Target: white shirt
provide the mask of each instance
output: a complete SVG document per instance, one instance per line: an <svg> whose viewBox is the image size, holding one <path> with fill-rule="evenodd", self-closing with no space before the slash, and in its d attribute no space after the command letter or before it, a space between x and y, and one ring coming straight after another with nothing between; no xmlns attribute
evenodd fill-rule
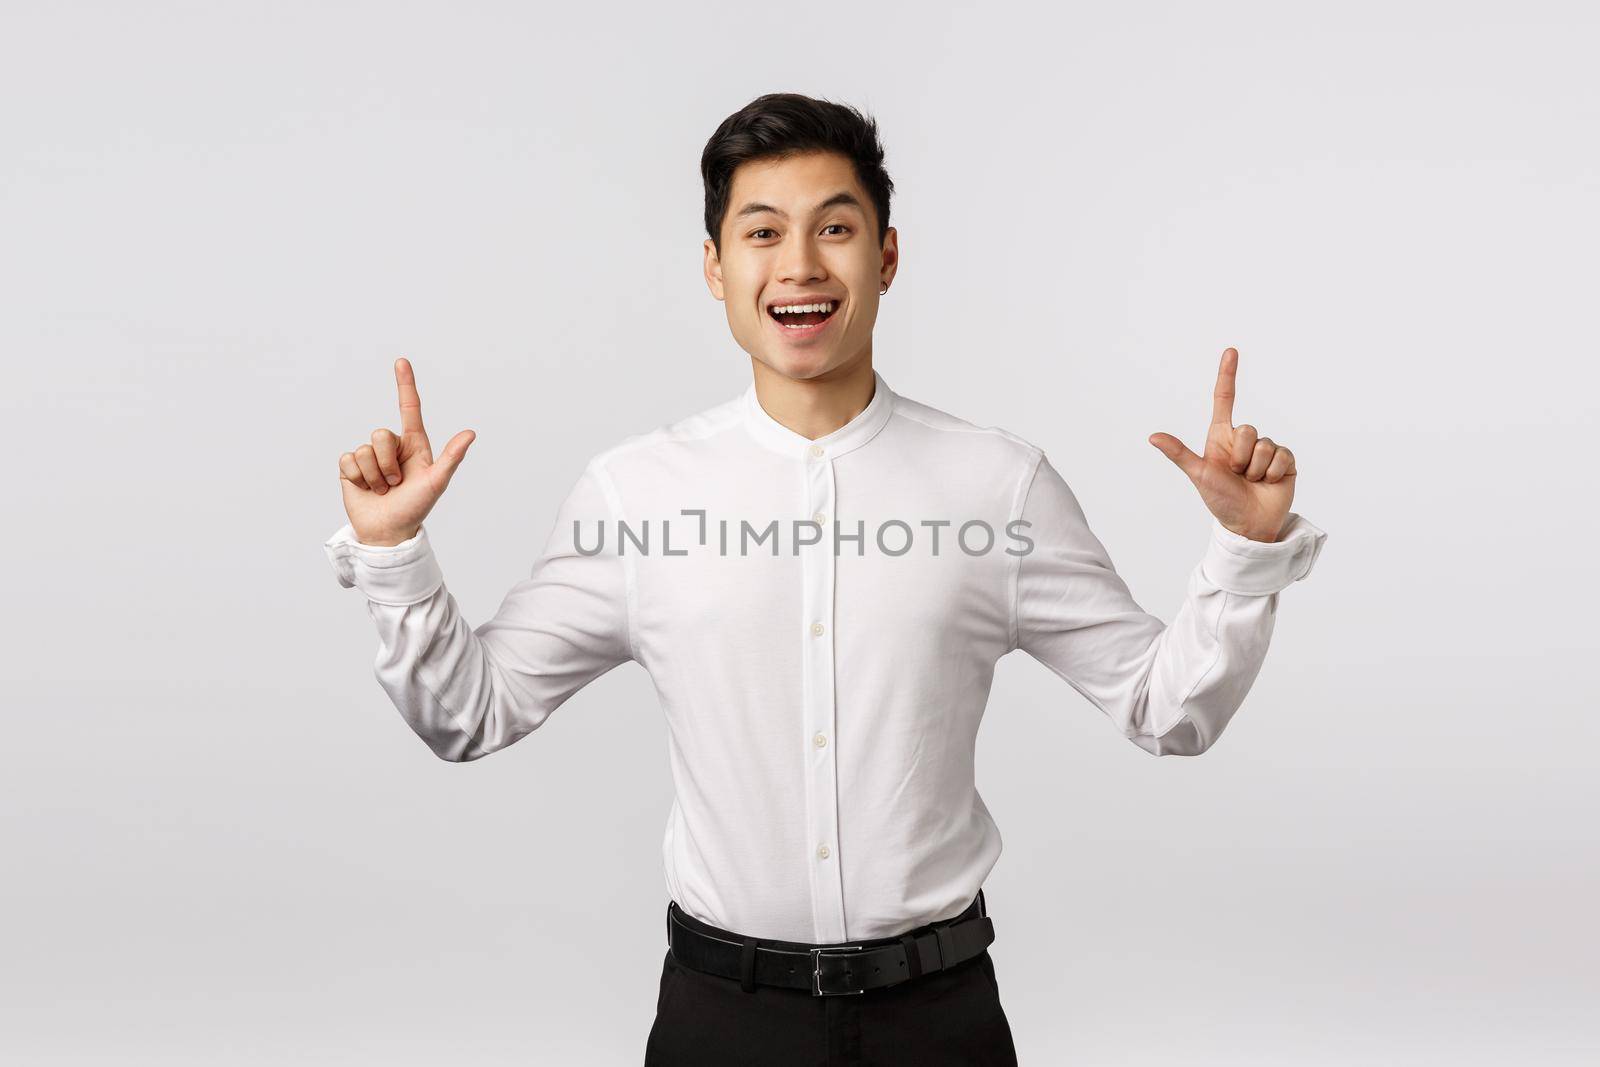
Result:
<svg viewBox="0 0 1600 1067"><path fill-rule="evenodd" d="M759 405L753 384L736 398L614 445L591 459L567 497L542 555L489 620L472 629L447 590L425 529L395 547L363 546L347 523L324 546L342 585L360 588L379 635L376 677L410 727L445 761L474 761L522 739L589 681L631 659L649 671L665 716L674 795L662 847L668 893L694 918L753 937L819 943L883 937L959 913L974 897L1002 851L999 833L974 783L974 745L998 659L1018 648L1037 658L1102 711L1125 738L1154 755L1198 755L1216 741L1257 677L1274 627L1277 592L1309 573L1327 534L1292 512L1278 543L1253 542L1213 522L1210 539L1170 626L1144 611L1130 595L1068 486L1039 448L1005 430L973 424L892 392L878 373L871 403L846 425L812 442L780 424Z"/></svg>

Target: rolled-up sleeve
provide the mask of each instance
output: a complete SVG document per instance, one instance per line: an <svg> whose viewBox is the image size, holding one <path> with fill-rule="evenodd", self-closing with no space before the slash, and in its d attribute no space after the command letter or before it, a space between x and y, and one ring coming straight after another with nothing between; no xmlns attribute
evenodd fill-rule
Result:
<svg viewBox="0 0 1600 1067"><path fill-rule="evenodd" d="M1034 547L1018 559L1014 605L1015 645L1048 667L1100 709L1129 740L1153 755L1198 755L1214 744L1242 703L1262 666L1275 623L1278 592L1309 574L1328 535L1292 511L1276 543L1256 542L1231 532L1214 520L1202 560L1190 573L1185 596L1170 625L1143 610L1116 571L1105 548L1091 530L1074 493L1042 452L1028 472L1021 514Z"/></svg>
<svg viewBox="0 0 1600 1067"><path fill-rule="evenodd" d="M633 657L624 566L617 553L610 486L599 463L591 461L563 501L556 524L530 574L507 592L497 613L474 630L463 617L445 582L425 529L401 544L384 547L361 544L348 523L323 544L339 584L363 592L380 641L374 669L378 681L407 723L441 759L460 763L484 757L528 735L584 685Z"/></svg>

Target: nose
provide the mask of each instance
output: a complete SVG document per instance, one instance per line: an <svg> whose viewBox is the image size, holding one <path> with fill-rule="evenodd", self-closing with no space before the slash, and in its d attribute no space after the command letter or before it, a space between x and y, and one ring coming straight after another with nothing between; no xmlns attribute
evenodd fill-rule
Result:
<svg viewBox="0 0 1600 1067"><path fill-rule="evenodd" d="M792 237L784 242L778 266L778 282L803 285L822 280L827 277L815 243L805 231L796 229Z"/></svg>

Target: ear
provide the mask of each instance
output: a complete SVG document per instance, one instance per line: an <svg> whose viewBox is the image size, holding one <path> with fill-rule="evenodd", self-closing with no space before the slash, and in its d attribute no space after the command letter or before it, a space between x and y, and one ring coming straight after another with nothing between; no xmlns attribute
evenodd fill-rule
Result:
<svg viewBox="0 0 1600 1067"><path fill-rule="evenodd" d="M895 227L891 226L886 230L881 257L882 267L885 284L891 284L897 271L899 255L898 250L898 234Z"/></svg>
<svg viewBox="0 0 1600 1067"><path fill-rule="evenodd" d="M705 279L709 289L714 298L720 301L725 299L720 261L714 243L708 238L703 242L704 262L703 267Z"/></svg>

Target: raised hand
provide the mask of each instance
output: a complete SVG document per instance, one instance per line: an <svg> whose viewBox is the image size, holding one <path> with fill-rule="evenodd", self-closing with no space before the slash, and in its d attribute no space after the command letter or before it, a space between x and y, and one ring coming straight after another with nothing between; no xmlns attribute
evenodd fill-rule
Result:
<svg viewBox="0 0 1600 1067"><path fill-rule="evenodd" d="M1245 424L1235 427L1232 422L1238 352L1230 346L1222 355L1213 400L1212 420L1206 438L1204 456L1197 455L1171 434L1155 433L1148 440L1187 474L1215 519L1232 532L1257 541L1276 542L1293 501L1297 473L1293 452L1267 437L1259 437L1254 426Z"/></svg>
<svg viewBox="0 0 1600 1067"><path fill-rule="evenodd" d="M372 431L371 442L339 457L340 482L345 510L358 541L372 545L392 546L413 537L447 486L476 434L465 429L450 439L436 462L422 419L420 400L410 362L402 357L394 362L402 428L399 437L386 427Z"/></svg>

